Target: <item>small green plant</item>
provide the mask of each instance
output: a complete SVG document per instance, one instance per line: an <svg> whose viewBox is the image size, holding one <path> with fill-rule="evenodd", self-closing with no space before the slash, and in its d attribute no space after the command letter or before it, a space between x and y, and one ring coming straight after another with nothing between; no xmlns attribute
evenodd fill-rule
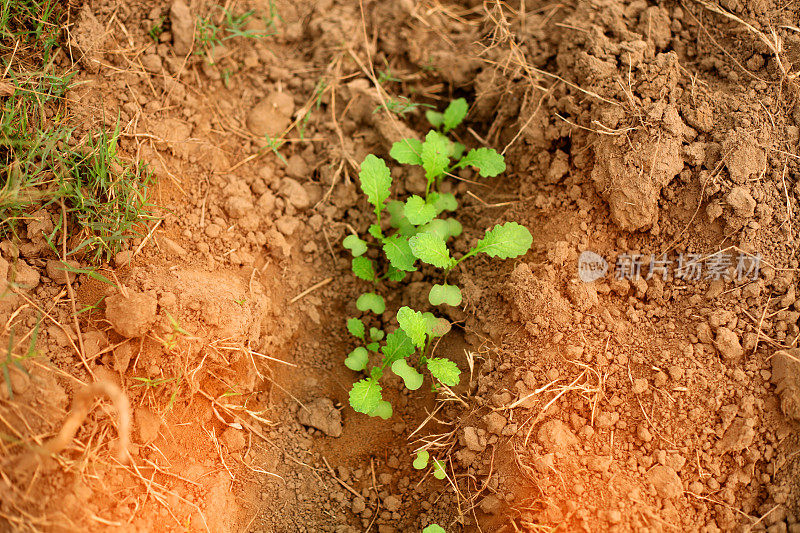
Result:
<svg viewBox="0 0 800 533"><path fill-rule="evenodd" d="M158 21L154 24L148 32L148 34L154 42L158 43L160 35L163 33L163 24L166 18L165 16L161 16Z"/></svg>
<svg viewBox="0 0 800 533"><path fill-rule="evenodd" d="M437 524L431 524L423 529L422 533L446 533L445 529L440 526Z"/></svg>
<svg viewBox="0 0 800 533"><path fill-rule="evenodd" d="M256 10L250 10L240 15L234 15L232 10L220 7L222 14L222 21L216 24L214 14L205 17L197 17L195 40L198 45L196 53L200 55L206 55L210 50L228 40L238 37L256 39L264 38L274 34L273 27L276 13L273 5L270 1L270 14L264 19L267 29L263 31L259 30L250 30L244 29L248 21L256 14Z"/></svg>
<svg viewBox="0 0 800 533"><path fill-rule="evenodd" d="M135 387L146 387L148 390L157 388L161 386L176 380L176 377L162 378L158 378L140 377L134 376L133 379L138 381L139 383L132 385Z"/></svg>
<svg viewBox="0 0 800 533"><path fill-rule="evenodd" d="M496 225L470 250L459 258L452 257L447 242L462 233L462 225L452 217L443 218L443 213L457 211L458 202L454 194L440 191L442 179L456 169L474 167L482 177L495 177L505 170L504 158L493 149L479 148L467 152L464 146L449 139L445 134L464 121L469 107L464 99L452 101L443 113L428 113L428 119L436 129L429 131L424 140L404 139L392 145L390 156L399 163L423 166L427 182L425 196L413 195L404 200L390 200L392 180L389 168L383 160L371 154L364 159L359 173L360 187L373 209L375 220L364 237L352 233L344 239L343 246L352 253L352 272L358 278L373 284L373 291L362 294L356 301L356 308L363 313L381 315L386 311L385 299L380 295L383 281L401 282L409 272L417 271L417 261L440 269L443 281L432 286L429 295L431 305L461 305L462 297L459 287L446 282L453 269L467 259L481 253L501 260L526 254L532 243L532 236L526 228L514 222ZM367 327L363 319L354 317L347 320L347 331L364 344L351 351L344 364L353 371L366 372L366 377L354 383L349 396L350 404L356 412L387 419L393 414L391 404L383 399L380 379L389 369L401 378L408 389L417 391L424 382L423 371L430 374L434 389L440 385L451 387L460 383L460 370L453 361L433 355L434 340L450 331L450 324L446 319L405 306L395 312L399 328L387 334L378 327ZM379 248L386 261L373 261L366 254L370 246ZM434 476L442 479L445 474L443 463L434 460ZM384 213L389 216L388 224L382 224Z"/></svg>
<svg viewBox="0 0 800 533"><path fill-rule="evenodd" d="M409 98L402 96L397 97L390 97L386 103L386 109L395 114L401 117L405 116L408 113L416 109L425 107L429 108L434 106L426 104L412 102ZM384 106L379 105L373 110L373 114L379 112Z"/></svg>

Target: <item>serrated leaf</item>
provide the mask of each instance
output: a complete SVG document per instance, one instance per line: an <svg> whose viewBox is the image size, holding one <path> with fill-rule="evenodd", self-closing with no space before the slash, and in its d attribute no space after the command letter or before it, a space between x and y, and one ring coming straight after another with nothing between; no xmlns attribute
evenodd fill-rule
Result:
<svg viewBox="0 0 800 533"><path fill-rule="evenodd" d="M365 337L365 328L364 324L360 319L354 318L348 318L346 324L348 332L355 337L363 340Z"/></svg>
<svg viewBox="0 0 800 533"><path fill-rule="evenodd" d="M416 226L424 225L433 220L437 213L436 206L426 203L424 199L416 195L414 195L407 199L404 208L404 213L409 222Z"/></svg>
<svg viewBox="0 0 800 533"><path fill-rule="evenodd" d="M442 337L450 331L452 326L448 320L444 318L435 316L429 312L425 312L423 315L426 321L426 331L431 338Z"/></svg>
<svg viewBox="0 0 800 533"><path fill-rule="evenodd" d="M498 175L506 170L506 165L503 156L493 149L483 147L470 150L465 157L458 162L457 167L464 168L468 166L472 166L477 168L479 173L482 177L493 177Z"/></svg>
<svg viewBox="0 0 800 533"><path fill-rule="evenodd" d="M407 164L421 165L422 163L421 155L422 151L422 142L417 139L407 138L394 143L390 151L390 156L394 158L398 163Z"/></svg>
<svg viewBox="0 0 800 533"><path fill-rule="evenodd" d="M406 358L412 354L415 349L413 343L406 333L402 329L398 328L387 336L385 345L380 349L384 355L383 365L388 366L392 365L394 361Z"/></svg>
<svg viewBox="0 0 800 533"><path fill-rule="evenodd" d="M436 213L437 215L445 211L455 211L458 207L458 202L456 199L454 194L450 193L431 193L429 196L429 203L433 204L436 209Z"/></svg>
<svg viewBox="0 0 800 533"><path fill-rule="evenodd" d="M441 127L444 121L443 113L430 110L427 110L425 114L427 120L428 120L432 127L437 128Z"/></svg>
<svg viewBox="0 0 800 533"><path fill-rule="evenodd" d="M381 400L378 404L373 410L368 413L370 417L379 417L385 420L390 419L393 413L392 407L390 402L383 400Z"/></svg>
<svg viewBox="0 0 800 533"><path fill-rule="evenodd" d="M398 269L390 265L387 270L386 277L388 280L398 282L403 280L406 276L406 272Z"/></svg>
<svg viewBox="0 0 800 533"><path fill-rule="evenodd" d="M460 371L457 365L451 360L443 358L430 358L426 360L427 369L431 372L432 376L447 386L454 386L458 384L460 380Z"/></svg>
<svg viewBox="0 0 800 533"><path fill-rule="evenodd" d="M462 303L462 294L459 287L446 284L441 285L437 284L433 285L429 293L429 302L435 306L445 304L456 307Z"/></svg>
<svg viewBox="0 0 800 533"><path fill-rule="evenodd" d="M409 239L409 246L416 257L426 263L444 269L448 269L452 267L455 262L451 257L444 240L438 236L431 233L419 233Z"/></svg>
<svg viewBox="0 0 800 533"><path fill-rule="evenodd" d="M372 261L365 257L361 256L352 258L352 271L357 277L366 281L373 281L375 278L375 272L373 266Z"/></svg>
<svg viewBox="0 0 800 533"><path fill-rule="evenodd" d="M423 161L422 165L426 172L426 178L431 182L446 171L449 165L449 151L450 141L443 135L438 132L432 130L426 136L421 155Z"/></svg>
<svg viewBox="0 0 800 533"><path fill-rule="evenodd" d="M390 194L391 178L390 171L384 161L372 154L368 154L362 164L359 174L361 190L365 193L369 202L375 207L376 213L379 213L384 207L384 203Z"/></svg>
<svg viewBox="0 0 800 533"><path fill-rule="evenodd" d="M458 99L451 101L443 114L443 124L445 133L458 126L463 121L467 114L469 107L465 98L459 98Z"/></svg>
<svg viewBox="0 0 800 533"><path fill-rule="evenodd" d="M354 384L349 394L349 401L351 406L355 411L366 414L372 412L378 405L382 399L381 388L380 384L376 380L370 379L362 379Z"/></svg>
<svg viewBox="0 0 800 533"><path fill-rule="evenodd" d="M420 450L417 454L412 464L415 469L421 470L427 467L429 459L429 452L426 450Z"/></svg>
<svg viewBox="0 0 800 533"><path fill-rule="evenodd" d="M484 253L492 257L497 257L501 259L505 259L519 256L524 254L530 249L532 242L532 236L527 228L515 222L508 222L506 223L497 225L486 233L485 237L478 242L473 252L476 253Z"/></svg>
<svg viewBox="0 0 800 533"><path fill-rule="evenodd" d="M414 344L419 348L424 348L427 331L427 324L422 312L416 311L406 306L402 306L397 313L397 319L401 329L405 332Z"/></svg>
<svg viewBox="0 0 800 533"><path fill-rule="evenodd" d="M369 356L367 350L363 347L357 347L351 352L345 360L344 363L346 367L354 371L361 371L365 369L369 360Z"/></svg>
<svg viewBox="0 0 800 533"><path fill-rule="evenodd" d="M421 533L446 533L446 530L437 524L431 524L423 529Z"/></svg>
<svg viewBox="0 0 800 533"><path fill-rule="evenodd" d="M350 250L353 257L358 257L363 255L367 250L367 243L358 237L357 235L351 234L344 238L342 243L343 247Z"/></svg>
<svg viewBox="0 0 800 533"><path fill-rule="evenodd" d="M393 235L384 241L383 250L387 258L395 269L412 272L418 269L414 265L416 258L411 249L407 240L396 235Z"/></svg>
<svg viewBox="0 0 800 533"><path fill-rule="evenodd" d="M378 240L383 240L384 237L380 226L376 224L373 224L369 226L368 231L371 236Z"/></svg>
<svg viewBox="0 0 800 533"><path fill-rule="evenodd" d="M436 479L441 480L445 479L446 475L446 472L444 463L434 458L433 461L433 475Z"/></svg>
<svg viewBox="0 0 800 533"><path fill-rule="evenodd" d="M371 340L376 341L380 341L384 339L385 335L384 331L378 328L374 327L370 327L369 334Z"/></svg>
<svg viewBox="0 0 800 533"><path fill-rule="evenodd" d="M406 388L413 391L420 388L424 380L424 376L408 364L404 358L393 362L391 366L392 371L403 379Z"/></svg>
<svg viewBox="0 0 800 533"><path fill-rule="evenodd" d="M379 349L380 345L378 342L372 342L366 345L367 350L377 353Z"/></svg>
<svg viewBox="0 0 800 533"><path fill-rule="evenodd" d="M382 314L385 310L385 301L380 295L373 293L365 293L358 297L356 304L357 309L363 312L371 311L377 315Z"/></svg>

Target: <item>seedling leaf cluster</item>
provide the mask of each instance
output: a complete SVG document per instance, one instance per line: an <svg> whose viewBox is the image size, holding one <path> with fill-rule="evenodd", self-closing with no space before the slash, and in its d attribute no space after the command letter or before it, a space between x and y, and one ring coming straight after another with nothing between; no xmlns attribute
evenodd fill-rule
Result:
<svg viewBox="0 0 800 533"><path fill-rule="evenodd" d="M455 195L442 189L441 185L445 177L462 168L472 167L481 177L495 177L506 170L504 156L489 148L468 149L462 144L452 140L447 134L460 125L468 113L467 101L461 98L451 102L444 112L428 111L426 116L433 127L422 140L410 138L394 143L390 151L390 157L400 164L421 166L426 174L425 195L412 195L404 199L392 199L392 175L386 161L372 154L366 156L360 168L359 183L375 217L365 235L350 234L341 243L352 254L352 271L357 278L372 283L373 288L357 298L356 308L366 315L347 319L347 331L362 344L352 350L344 361L349 369L365 373L353 386L349 395L350 406L357 412L386 419L392 416L392 405L382 397L381 379L389 370L400 377L409 390L418 390L429 374L434 389L440 386L454 387L460 382L460 370L452 360L433 356L435 340L450 331L450 322L429 312L404 306L396 311L397 329L387 333L369 323L380 324L387 304L382 295L388 288L385 282L399 282L425 264L440 270L442 280L431 287L428 298L432 306L461 306L463 299L460 287L447 281L449 273L466 259L482 253L494 258L506 259L526 254L532 243L532 236L526 228L514 222L499 224L488 230L473 248L459 257L454 256L448 243L462 234L462 226L451 214L457 211L459 203ZM445 476L444 464L433 458L434 476L441 479ZM414 462L424 469L429 462L426 452ZM380 250L377 261L368 252L371 248Z"/></svg>

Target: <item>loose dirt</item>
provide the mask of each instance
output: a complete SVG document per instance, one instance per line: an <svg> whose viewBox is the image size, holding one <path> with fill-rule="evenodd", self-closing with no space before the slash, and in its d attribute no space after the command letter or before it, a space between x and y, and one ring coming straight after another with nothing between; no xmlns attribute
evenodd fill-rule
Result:
<svg viewBox="0 0 800 533"><path fill-rule="evenodd" d="M261 39L234 37L211 49L198 40L199 16L223 25L221 7L209 2L72 1L59 67L76 71L65 104L80 133L120 124L119 153L156 173L156 216L100 273L112 283L64 271L43 238L61 221L58 208L32 212L18 240L0 242L0 281L12 287L0 301L4 343L36 350L0 384L0 530L23 531L406 532L438 522L447 531L800 531L800 415L798 239L800 108L796 100L800 9L775 1L659 2L607 0L567 2L296 2L251 0L225 3L236 15L255 10L244 29L272 33ZM352 347L344 327L365 284L353 278L341 241L351 228L365 232L370 220L355 183L359 164L368 152L387 158L391 142L428 131L422 108L387 113L390 97L439 107L460 95L473 104L465 126L455 132L468 147L493 146L506 155L508 171L488 181L463 170L449 187L463 200L459 218L466 230L455 251L464 252L493 224L511 219L527 226L535 238L531 252L516 261L477 260L454 273L465 295L462 307L436 309L455 326L436 351L458 362L464 374L453 395L407 391L394 375L384 391L396 409L391 420L369 419L350 410L346 395L356 375L341 363ZM121 423L112 403L97 400L67 447L51 457L36 453L81 406L82 391L91 383L109 383L123 391L131 405L130 461L117 456ZM387 297L387 308L425 307L430 278L422 271ZM705 269L720 250L733 257L717 278L681 279L678 260L694 253ZM446 460L448 478L441 481L411 466L414 451L423 446ZM608 274L588 284L578 277L579 255L592 250L608 262ZM397 167L398 194L424 191L424 175ZM760 258L756 275L734 276L740 253ZM636 257L642 258L639 279L616 276ZM371 325L389 325L390 311Z"/></svg>

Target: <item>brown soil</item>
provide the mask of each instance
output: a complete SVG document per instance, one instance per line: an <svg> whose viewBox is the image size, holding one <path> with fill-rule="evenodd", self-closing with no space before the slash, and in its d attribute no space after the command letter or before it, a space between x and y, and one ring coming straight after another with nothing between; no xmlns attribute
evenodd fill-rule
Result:
<svg viewBox="0 0 800 533"><path fill-rule="evenodd" d="M797 103L800 10L790 2L721 0L718 4L605 0L593 2L427 2L277 1L276 34L264 39L230 39L209 57L195 54L191 34L196 17L212 13L213 3L86 1L75 7L61 67L78 71L67 100L71 116L86 132L122 118L121 154L153 169L160 181L151 199L162 216L101 272L116 281L114 288L81 274L69 281L41 241L41 227L58 222L58 210L32 212L24 239L0 243L0 273L21 287L1 300L4 343L12 330L24 346L38 318L44 320L26 374L10 366L13 395L0 386L0 529L14 531L418 531L436 521L448 531L800 531L800 415L798 239L800 107ZM353 180L366 153L387 157L392 141L427 131L423 114L387 115L373 81L387 66L399 81L384 84L388 93L441 107L457 95L473 103L466 126L455 131L463 143L504 151L509 170L497 179L478 181L467 171L453 188L462 198L463 250L496 221L518 220L535 235L532 252L514 261L478 260L456 273L465 297L463 308L439 309L457 326L437 350L459 362L465 376L454 397L407 391L391 378L387 390L396 412L387 422L355 414L346 401L355 374L341 364L351 345L343 326L364 286L352 277L341 241L349 226L364 231L370 222ZM719 252L762 254L757 280L692 280L646 275L650 256ZM131 404L131 462L117 460L124 427L112 402L96 401L86 420L50 459L33 452L56 436L88 383L116 384ZM387 298L388 308L424 306L429 277L419 273ZM447 460L448 479L440 481L411 467L412 452L424 445ZM578 280L578 254L587 249L604 256L612 271L592 284ZM615 280L613 268L624 253L646 257L639 281ZM236 12L270 12L266 0L226 2ZM420 175L398 169L404 193L417 190ZM265 146L264 134L291 139L275 151ZM72 313L103 298L104 303L75 322ZM163 18L164 32L155 44L146 32Z"/></svg>

